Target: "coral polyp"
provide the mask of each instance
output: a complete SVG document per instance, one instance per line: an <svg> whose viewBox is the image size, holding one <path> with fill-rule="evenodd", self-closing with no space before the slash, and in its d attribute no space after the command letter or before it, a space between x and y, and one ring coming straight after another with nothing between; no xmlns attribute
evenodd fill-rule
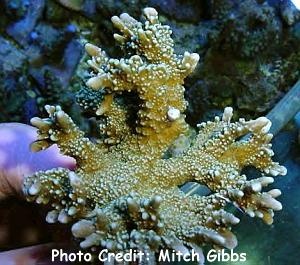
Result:
<svg viewBox="0 0 300 265"><path fill-rule="evenodd" d="M286 175L286 169L270 159L274 154L271 147L272 134L268 133L272 122L264 117L248 121L241 119L235 122L231 121L233 113L231 106L225 109L222 117L215 117L214 121L198 124L199 132L184 152L171 158L165 155L172 143L188 130L184 112L187 104L184 98L184 80L195 68L199 59L199 54L186 52L182 55L175 54L170 28L160 23L155 8L144 8L145 22L139 22L126 13L112 19L113 24L121 33L113 36L124 51L124 58L119 59L111 58L101 49L91 44L86 44L85 48L91 59L87 62L92 68L86 89L92 93L102 93L95 108L95 114L103 118L99 130L100 138L96 141L91 141L59 106L45 106L49 118L34 118L30 121L38 130L38 139L30 145L33 151L43 150L56 143L62 153L76 159L77 167L75 171L61 168L38 172L24 180L24 190L29 200L48 205L53 208L47 215L46 220L50 222L72 223L72 232L75 238L79 239L81 248L87 249L95 247L106 248L111 252L126 252L130 249L138 249L153 255L162 248L169 248L182 251L194 250L202 255L201 247L206 244L233 249L237 244L236 236L231 232L231 226L239 223L239 219L229 212L224 210L229 201L252 217L258 217L268 224L272 224L274 211L281 210L282 206L276 199L280 194L278 188L264 192L262 189L274 181L273 176ZM180 186L191 181L201 183L211 189L211 194L206 196L194 195L190 196L181 191ZM262 174L259 178L249 180L241 171L249 165L258 169ZM132 104L136 104L138 109L135 114L122 99L131 94L135 95ZM86 107L90 101L86 92L87 98L81 96L80 104Z"/></svg>

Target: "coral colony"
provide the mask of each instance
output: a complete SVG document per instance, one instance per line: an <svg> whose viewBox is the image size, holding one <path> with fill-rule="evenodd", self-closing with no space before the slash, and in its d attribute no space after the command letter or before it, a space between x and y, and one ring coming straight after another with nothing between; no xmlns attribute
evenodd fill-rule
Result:
<svg viewBox="0 0 300 265"><path fill-rule="evenodd" d="M273 211L281 210L282 206L276 199L281 193L277 188L263 193L262 189L274 181L273 176L286 175L286 168L271 160L273 153L270 142L272 134L268 133L272 122L264 117L247 121L242 118L235 122L231 121L233 113L231 106L225 109L222 117L215 117L214 121L205 122L198 125L199 131L196 137L181 155L170 157L165 155L171 144L188 130L184 113L187 103L184 98L184 78L194 71L199 59L199 54L186 52L182 55L175 54L169 26L159 23L157 11L152 8L145 8L143 13L145 18L143 23L136 20L126 13L112 17L112 22L121 34L114 34L114 38L124 51L124 58L118 59L110 58L103 50L91 44L86 44L85 49L91 57L88 63L92 70L87 85L92 94L97 90L101 95L95 114L103 118L99 131L101 136L98 141L92 141L85 137L69 116L58 106L45 106L49 118L34 118L30 121L38 130L38 139L30 145L33 151L43 150L56 143L61 152L76 159L77 167L75 171L61 168L38 172L26 179L24 183L24 190L29 200L48 205L53 209L47 213L46 221L50 223L59 222L72 224L72 234L80 243L81 249L105 249L113 253L125 253L132 249L141 250L153 256L161 249L166 248L182 252L195 251L203 256L201 247L205 245L233 249L237 244L236 236L231 232L231 226L239 223L239 219L224 209L228 202L238 207L251 217L258 217L268 224L273 222ZM206 196L194 195L187 195L178 188L188 181L197 182L207 186L211 190L211 194ZM261 177L249 180L241 171L245 166L253 166L262 172ZM136 112L129 108L124 98L131 99L138 108ZM80 103L86 109L91 102L87 94L86 98L81 98Z"/></svg>

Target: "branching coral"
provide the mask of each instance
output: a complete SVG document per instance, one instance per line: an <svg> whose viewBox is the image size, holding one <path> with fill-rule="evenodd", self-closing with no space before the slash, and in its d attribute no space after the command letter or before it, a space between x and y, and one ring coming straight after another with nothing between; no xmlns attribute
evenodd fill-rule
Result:
<svg viewBox="0 0 300 265"><path fill-rule="evenodd" d="M31 123L38 128L38 140L31 144L32 151L39 151L57 143L62 153L75 158L77 162L77 169L73 171L61 168L38 172L25 180L24 189L28 199L44 204L49 204L53 208L45 218L49 222L73 223L72 230L74 237L79 239L82 249L97 246L116 252L125 252L132 248L139 249L152 254L165 247L177 250L186 251L194 249L201 254L201 245L208 244L221 247L233 248L238 243L230 228L239 222L238 218L223 209L229 200L252 217L257 216L270 225L273 220L273 211L281 210L281 205L275 198L281 194L277 188L264 193L261 189L273 182L273 176L286 174L286 169L270 159L273 155L270 142L272 135L268 133L271 123L267 118L261 117L255 120L231 122L232 108L226 108L222 118L216 117L214 121L200 124L198 134L189 148L181 155L169 158L164 156L169 147L178 137L186 132L187 126L185 121L184 78L194 70L199 58L198 54L186 52L182 55L175 55L170 27L160 24L156 10L152 8L145 8L144 13L146 19L144 23L139 22L127 14L112 18L113 25L122 33L113 35L128 57L120 59L109 58L101 49L91 44L86 44L86 51L93 58L87 62L92 68L91 77L86 83L91 90L101 91L99 104L92 103L97 115L104 117L100 130L103 136L96 144L84 136L71 119L59 106L46 106L49 118L33 118ZM181 191L179 187L189 181L198 182L207 186L213 193L208 196L188 196ZM137 94L139 111L133 116L119 98L126 94ZM245 166L254 166L263 173L259 179L248 180L241 172ZM88 107L91 100L81 98L80 102ZM135 117L135 126L131 125L129 120Z"/></svg>

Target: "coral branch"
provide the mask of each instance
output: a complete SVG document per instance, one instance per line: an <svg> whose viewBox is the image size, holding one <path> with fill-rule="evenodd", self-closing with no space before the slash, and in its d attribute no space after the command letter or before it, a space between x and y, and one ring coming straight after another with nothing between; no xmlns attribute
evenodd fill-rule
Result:
<svg viewBox="0 0 300 265"><path fill-rule="evenodd" d="M262 190L274 181L273 176L285 175L286 169L271 159L273 155L270 142L272 136L269 132L271 122L264 117L248 121L241 119L235 122L231 121L233 113L232 107L225 108L222 118L216 116L214 121L200 124L198 134L184 152L172 157L167 157L166 152L173 142L186 132L187 126L185 120L184 79L195 67L199 58L197 54L185 52L183 56L175 55L169 27L160 24L156 11L152 8L145 8L144 13L146 20L144 24L125 14L112 18L113 24L123 33L113 35L125 52L125 59L111 59L99 48L91 44L85 46L87 52L92 58L88 62L92 69L91 76L87 83L91 90L82 91L78 100L83 107L91 109L104 120L100 125L100 141L96 145L87 139L70 118L59 106L45 106L50 118L45 119L33 118L31 123L38 128L38 140L32 144L32 150L37 151L56 143L62 152L75 158L78 165L75 172L60 168L34 174L24 181L24 190L29 200L34 200L39 203L50 204L53 209L47 215L47 222L72 222L72 233L80 242L80 248L105 248L114 252L126 252L130 249L138 249L148 253L153 258L158 250L165 247L186 253L193 249L200 255L202 265L205 260L201 248L206 243L218 247L234 248L237 244L236 238L231 231L231 226L236 225L240 220L224 209L227 203L231 203L252 217L258 217L268 224L272 224L274 212L279 210L283 207L276 199L280 194L280 190L274 189L266 192ZM212 194L208 196L188 195L181 191L179 187L190 181L197 182L208 187ZM259 178L249 180L241 171L247 166L254 166L262 173ZM127 103L130 98L131 104Z"/></svg>
<svg viewBox="0 0 300 265"><path fill-rule="evenodd" d="M142 146L150 146L153 150L153 144L157 150L158 156L162 154L172 142L176 139L186 126L184 120L183 112L186 106L184 99L184 88L182 84L185 77L194 70L199 59L198 54L185 52L183 56L178 56L173 53L173 41L170 36L171 32L168 26L164 26L159 23L156 10L147 7L144 11L147 20L144 25L127 14L123 14L119 17L113 17L112 21L115 27L119 29L123 35L115 35L116 40L125 48L133 50L137 53L128 59L114 59L108 58L104 52L99 48L91 44L86 44L86 50L92 58L88 63L96 73L87 81L87 85L94 89L101 89L106 88L108 93L136 91L143 103L138 114L140 120L135 132L141 136L138 144ZM160 149L156 147L158 140L160 143Z"/></svg>
<svg viewBox="0 0 300 265"><path fill-rule="evenodd" d="M62 110L60 106L52 106L46 105L45 108L48 114L49 114L49 118L42 119L37 117L32 118L31 121L32 125L38 128L38 139L31 144L31 150L35 152L47 148L53 144L57 144L63 154L70 156L75 158L80 168L81 167L91 167L91 163L96 159L93 159L95 150L95 146L88 138L84 137L84 133L80 131L69 116Z"/></svg>

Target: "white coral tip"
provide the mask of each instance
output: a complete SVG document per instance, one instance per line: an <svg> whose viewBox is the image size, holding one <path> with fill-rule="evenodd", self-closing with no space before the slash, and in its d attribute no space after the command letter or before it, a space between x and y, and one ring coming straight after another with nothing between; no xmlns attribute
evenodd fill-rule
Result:
<svg viewBox="0 0 300 265"><path fill-rule="evenodd" d="M31 195L37 195L39 193L41 186L42 185L38 182L36 182L29 188L28 193Z"/></svg>
<svg viewBox="0 0 300 265"><path fill-rule="evenodd" d="M91 56L96 56L100 54L101 54L101 49L95 45L91 44L92 43L89 43L85 44L85 49L87 53Z"/></svg>
<svg viewBox="0 0 300 265"><path fill-rule="evenodd" d="M93 89L97 90L101 88L108 87L110 87L112 84L108 74L100 74L96 76L89 79L86 83L87 86Z"/></svg>
<svg viewBox="0 0 300 265"><path fill-rule="evenodd" d="M62 209L59 214L57 219L58 219L59 222L64 224L69 222L70 218L69 217L64 209Z"/></svg>
<svg viewBox="0 0 300 265"><path fill-rule="evenodd" d="M145 16L151 23L155 23L158 18L158 12L156 11L157 10L151 7L146 7L148 8L144 8L143 12Z"/></svg>
<svg viewBox="0 0 300 265"><path fill-rule="evenodd" d="M88 220L80 220L72 226L71 230L74 237L79 238L84 238L88 236L94 232L95 230L95 228L92 221Z"/></svg>
<svg viewBox="0 0 300 265"><path fill-rule="evenodd" d="M48 211L46 218L46 222L51 223L49 224L57 222L58 215L58 211L54 210L53 210L49 212Z"/></svg>
<svg viewBox="0 0 300 265"><path fill-rule="evenodd" d="M260 182L253 181L255 182L251 183L251 189L255 192L260 192L262 190L262 186Z"/></svg>
<svg viewBox="0 0 300 265"><path fill-rule="evenodd" d="M195 66L197 64L200 58L199 54L197 53L192 53L190 56L191 60Z"/></svg>
<svg viewBox="0 0 300 265"><path fill-rule="evenodd" d="M75 172L71 171L68 173L70 184L73 188L80 187L81 185L81 180L80 178Z"/></svg>
<svg viewBox="0 0 300 265"><path fill-rule="evenodd" d="M180 116L180 110L176 108L172 107L171 107L168 109L167 116L170 121L174 121L178 119Z"/></svg>
<svg viewBox="0 0 300 265"><path fill-rule="evenodd" d="M195 53L190 54L189 52L185 51L184 54L182 61L182 65L187 69L190 71L193 71L195 68L200 58L199 54Z"/></svg>
<svg viewBox="0 0 300 265"><path fill-rule="evenodd" d="M276 198L281 195L281 191L278 189L273 189L269 191L268 190L268 194L269 194L274 198Z"/></svg>
<svg viewBox="0 0 300 265"><path fill-rule="evenodd" d="M287 174L287 168L283 166L280 166L280 175L284 176L285 175Z"/></svg>
<svg viewBox="0 0 300 265"><path fill-rule="evenodd" d="M222 117L222 121L226 122L230 122L231 119L233 115L233 108L231 107L226 107L224 110L223 116Z"/></svg>
<svg viewBox="0 0 300 265"><path fill-rule="evenodd" d="M89 79L86 83L87 86L93 89L98 89L102 87L103 87L103 81L101 77L100 79L97 75L96 77L93 77Z"/></svg>
<svg viewBox="0 0 300 265"><path fill-rule="evenodd" d="M283 176L287 174L287 170L284 166L276 165L274 167L270 169L270 173L272 176L276 176L281 175Z"/></svg>
<svg viewBox="0 0 300 265"><path fill-rule="evenodd" d="M267 134L270 129L272 125L272 123L268 118L264 117L260 117L255 120L251 120L247 122L246 121L247 128L251 131L264 134Z"/></svg>

